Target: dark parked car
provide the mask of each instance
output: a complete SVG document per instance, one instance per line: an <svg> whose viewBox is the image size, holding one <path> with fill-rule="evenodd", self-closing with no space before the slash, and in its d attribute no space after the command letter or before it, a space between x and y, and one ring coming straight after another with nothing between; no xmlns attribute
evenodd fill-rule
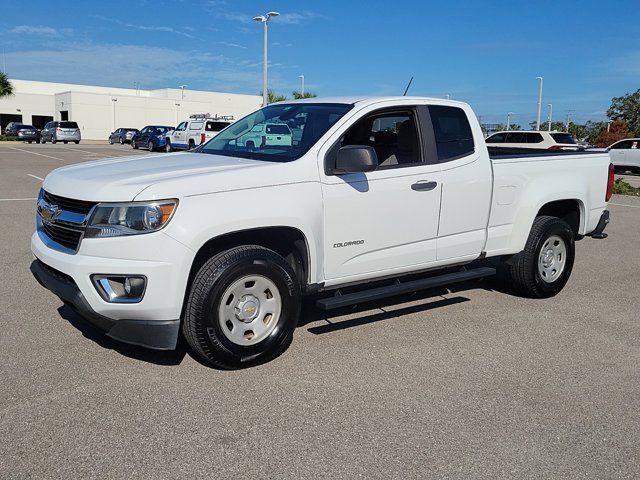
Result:
<svg viewBox="0 0 640 480"><path fill-rule="evenodd" d="M79 145L81 138L81 134L77 123L72 121L52 121L47 123L41 132L41 143L45 143L50 140L54 145L57 141L61 141L66 144L71 141Z"/></svg>
<svg viewBox="0 0 640 480"><path fill-rule="evenodd" d="M132 137L131 144L134 149L141 148L145 148L152 152L157 148L165 147L166 142L166 134L175 128L174 127L166 126L146 126Z"/></svg>
<svg viewBox="0 0 640 480"><path fill-rule="evenodd" d="M25 125L20 122L9 122L5 128L4 133L4 134L8 136L17 136L17 133L19 128L24 126Z"/></svg>
<svg viewBox="0 0 640 480"><path fill-rule="evenodd" d="M34 142L39 143L41 134L40 135L40 130L36 129L33 125L20 125L17 129L17 135L20 140L30 143Z"/></svg>
<svg viewBox="0 0 640 480"><path fill-rule="evenodd" d="M109 144L119 143L122 144L129 142L132 136L127 136L127 133L131 132L135 133L139 130L132 128L119 128L111 133L109 137Z"/></svg>

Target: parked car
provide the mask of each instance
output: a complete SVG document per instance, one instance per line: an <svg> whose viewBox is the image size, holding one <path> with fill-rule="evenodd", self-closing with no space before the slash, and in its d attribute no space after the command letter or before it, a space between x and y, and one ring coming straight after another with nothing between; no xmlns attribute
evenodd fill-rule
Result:
<svg viewBox="0 0 640 480"><path fill-rule="evenodd" d="M49 141L54 144L61 140L65 144L71 141L78 145L81 140L81 134L77 123L72 121L52 121L47 123L41 132L41 143L44 144Z"/></svg>
<svg viewBox="0 0 640 480"><path fill-rule="evenodd" d="M182 122L171 132L167 135L165 148L167 152L178 150L191 149L208 141L233 122L233 116L215 117L211 117L207 115L193 115L187 120Z"/></svg>
<svg viewBox="0 0 640 480"><path fill-rule="evenodd" d="M17 136L18 129L23 126L22 122L9 122L5 128L4 133L4 135L9 136Z"/></svg>
<svg viewBox="0 0 640 480"><path fill-rule="evenodd" d="M138 132L138 130L133 128L119 128L110 134L109 139L109 144L119 143L122 144L130 142L131 138L135 132ZM131 131L131 135L127 140L127 136Z"/></svg>
<svg viewBox="0 0 640 480"><path fill-rule="evenodd" d="M133 135L131 141L132 148L136 149L141 148L145 148L151 151L161 147L165 147L166 141L166 135L175 127L165 126L156 126L153 125L145 127L141 130Z"/></svg>
<svg viewBox="0 0 640 480"><path fill-rule="evenodd" d="M606 149L609 153L613 165L617 172L630 171L636 173L640 173L640 138L632 138L618 141L610 146Z"/></svg>
<svg viewBox="0 0 640 480"><path fill-rule="evenodd" d="M256 125L248 132L236 140L236 145L255 149L274 146L292 146L293 142L293 135L289 126L284 123L261 123Z"/></svg>
<svg viewBox="0 0 640 480"><path fill-rule="evenodd" d="M486 143L488 147L506 147L518 149L523 149L570 150L574 151L583 150L583 147L579 146L571 134L565 132L533 131L501 131L493 134L486 139Z"/></svg>
<svg viewBox="0 0 640 480"><path fill-rule="evenodd" d="M131 143L131 141L134 135L140 131L137 129L133 129L131 130L126 132L125 137L125 143Z"/></svg>
<svg viewBox="0 0 640 480"><path fill-rule="evenodd" d="M17 130L17 135L19 139L30 143L34 142L39 143L41 135L40 130L31 125L20 125Z"/></svg>
<svg viewBox="0 0 640 480"><path fill-rule="evenodd" d="M54 170L45 179L39 197L31 249L35 257L31 268L38 281L114 339L156 349L175 349L180 331L198 357L213 365L238 368L277 354L288 346L297 327L302 295L314 295L319 309L332 309L496 274L494 267L471 265L486 256L505 263L506 283L528 297L547 298L558 294L569 280L575 259L575 242L587 236L604 239L614 175L607 152L541 152L524 156L489 156L480 125L469 105L444 99L399 97L322 100L316 98L269 105L234 123L194 152L70 165ZM303 135L299 145L266 145L257 149L238 142L258 125L279 125L296 117ZM539 308L554 309L553 301Z"/></svg>

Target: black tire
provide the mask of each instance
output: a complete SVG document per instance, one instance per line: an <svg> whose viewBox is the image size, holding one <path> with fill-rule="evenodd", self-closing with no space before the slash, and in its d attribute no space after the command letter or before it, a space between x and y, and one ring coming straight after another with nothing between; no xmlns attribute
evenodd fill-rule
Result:
<svg viewBox="0 0 640 480"><path fill-rule="evenodd" d="M32 141L27 141L28 144L32 144Z"/></svg>
<svg viewBox="0 0 640 480"><path fill-rule="evenodd" d="M80 144L80 141L75 141L73 142L77 145Z"/></svg>
<svg viewBox="0 0 640 480"><path fill-rule="evenodd" d="M132 148L134 149L138 149L138 146L136 141L132 139L131 144Z"/></svg>
<svg viewBox="0 0 640 480"><path fill-rule="evenodd" d="M255 143L252 141L247 141L246 143L246 147L252 150L256 149L255 148Z"/></svg>
<svg viewBox="0 0 640 480"><path fill-rule="evenodd" d="M56 138L53 136L52 135L51 142L52 144L56 144L57 142Z"/></svg>
<svg viewBox="0 0 640 480"><path fill-rule="evenodd" d="M153 142L150 138L148 141L147 148L149 152L153 152L155 147L154 146Z"/></svg>
<svg viewBox="0 0 640 480"><path fill-rule="evenodd" d="M68 141L63 141L63 142L65 145L68 144Z"/></svg>
<svg viewBox="0 0 640 480"><path fill-rule="evenodd" d="M113 141L112 137L109 137L109 139L108 143L111 145L113 145L114 142Z"/></svg>
<svg viewBox="0 0 640 480"><path fill-rule="evenodd" d="M196 147L194 146L196 146L194 141L193 140L189 140L188 143L188 149L190 150L194 148Z"/></svg>
<svg viewBox="0 0 640 480"><path fill-rule="evenodd" d="M556 295L564 288L571 274L575 256L575 248L574 235L572 229L565 221L553 216L540 216L535 219L524 249L510 264L509 273L513 288L522 295L533 298L548 298ZM558 236L563 240L566 248L566 256L563 270L557 278L550 282L544 279L539 270L538 264L542 248L551 236Z"/></svg>
<svg viewBox="0 0 640 480"><path fill-rule="evenodd" d="M40 142L42 144L46 144L46 140L43 138L45 137L41 137Z"/></svg>
<svg viewBox="0 0 640 480"><path fill-rule="evenodd" d="M119 141L120 145L123 145L125 142L123 138L121 137L120 136Z"/></svg>
<svg viewBox="0 0 640 480"><path fill-rule="evenodd" d="M167 153L171 153L173 150L171 143L169 139L167 139L166 142L165 146L165 150Z"/></svg>
<svg viewBox="0 0 640 480"><path fill-rule="evenodd" d="M195 353L205 362L216 367L229 369L245 367L273 358L286 349L291 342L299 318L301 298L300 285L292 268L282 257L273 251L259 246L240 246L214 255L202 266L196 275L189 291L182 326L183 335ZM281 312L276 324L267 336L256 344L245 346L233 342L225 336L218 318L218 310L222 304L225 291L235 282L247 275L258 275L265 277L276 285L281 301Z"/></svg>

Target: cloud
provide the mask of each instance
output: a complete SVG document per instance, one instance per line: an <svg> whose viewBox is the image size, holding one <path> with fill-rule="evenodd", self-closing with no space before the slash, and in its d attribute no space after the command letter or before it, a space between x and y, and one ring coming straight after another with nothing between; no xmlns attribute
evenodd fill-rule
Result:
<svg viewBox="0 0 640 480"><path fill-rule="evenodd" d="M192 39L197 37L193 35L184 31L182 31L170 26L160 26L146 25L134 24L122 21L118 19L95 15L94 18L105 21L111 22L122 26L127 28L140 30L141 31L154 31L168 33L181 36ZM188 30L193 31L191 27L187 27L184 29Z"/></svg>
<svg viewBox="0 0 640 480"><path fill-rule="evenodd" d="M239 44L222 41L219 41L214 43L229 47L244 49L247 49L247 47Z"/></svg>
<svg viewBox="0 0 640 480"><path fill-rule="evenodd" d="M56 42L48 48L6 53L7 70L11 78L78 84L98 85L131 88L135 82L140 82L142 88L147 89L173 87L185 83L189 84L191 89L256 94L260 91L262 63L213 54L202 50L185 50L163 47L122 44L108 44ZM284 76L278 70L279 64L271 64L270 84L277 88L284 84Z"/></svg>
<svg viewBox="0 0 640 480"><path fill-rule="evenodd" d="M37 25L20 25L16 26L9 30L9 33L28 35L57 36L61 35L63 33L67 34L71 32L71 29L63 29L59 30L55 28L49 26Z"/></svg>

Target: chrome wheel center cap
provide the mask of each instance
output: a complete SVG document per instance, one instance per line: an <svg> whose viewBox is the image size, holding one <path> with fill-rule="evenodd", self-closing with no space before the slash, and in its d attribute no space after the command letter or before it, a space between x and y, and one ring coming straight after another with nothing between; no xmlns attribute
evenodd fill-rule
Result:
<svg viewBox="0 0 640 480"><path fill-rule="evenodd" d="M252 322L258 315L260 308L260 302L257 298L252 295L245 295L238 301L235 307L235 315L237 319L246 323Z"/></svg>
<svg viewBox="0 0 640 480"><path fill-rule="evenodd" d="M554 260L554 255L552 250L548 250L544 252L544 253L541 260L544 267L547 268L551 266L553 264Z"/></svg>

